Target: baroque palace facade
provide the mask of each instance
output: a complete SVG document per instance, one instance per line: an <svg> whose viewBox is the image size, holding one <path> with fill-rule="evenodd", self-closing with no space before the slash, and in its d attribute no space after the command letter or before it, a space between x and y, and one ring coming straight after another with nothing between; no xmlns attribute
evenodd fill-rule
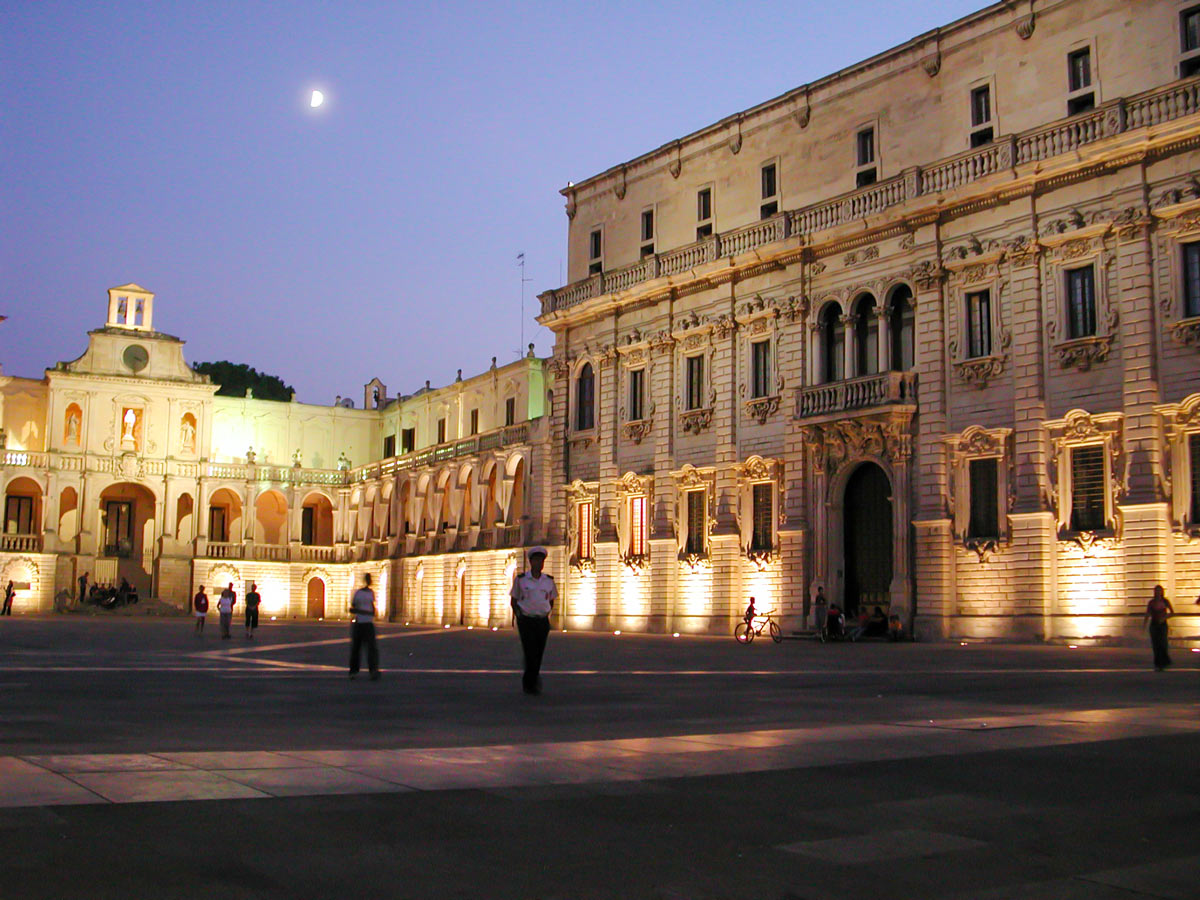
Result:
<svg viewBox="0 0 1200 900"><path fill-rule="evenodd" d="M752 595L792 630L807 625L818 595L851 609L880 605L921 636L1071 640L1135 635L1152 586L1161 582L1182 613L1200 590L1200 43L1200 3L1171 0L1007 0L567 187L569 285L542 293L540 321L555 332L555 351L396 400L372 381L361 410L223 397L184 364L181 341L151 329L153 296L132 284L110 291L107 325L91 332L88 352L35 380L0 377L5 511L0 577L19 582L17 610L50 609L84 570L184 604L196 584L259 581L268 615L341 616L358 573L374 572L392 619L496 626L508 622L507 589L525 546L546 542L560 588L559 627L684 632L728 632Z"/></svg>

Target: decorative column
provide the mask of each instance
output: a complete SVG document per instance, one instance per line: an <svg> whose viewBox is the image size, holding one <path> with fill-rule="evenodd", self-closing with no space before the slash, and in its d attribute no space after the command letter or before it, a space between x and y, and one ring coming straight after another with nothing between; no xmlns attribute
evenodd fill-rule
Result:
<svg viewBox="0 0 1200 900"><path fill-rule="evenodd" d="M882 373L891 370L891 347L890 318L886 304L880 304L873 312L878 321L877 332L877 345L878 371Z"/></svg>
<svg viewBox="0 0 1200 900"><path fill-rule="evenodd" d="M847 313L839 318L843 328L843 378L848 379L852 377L854 372L856 336L855 327L858 317Z"/></svg>

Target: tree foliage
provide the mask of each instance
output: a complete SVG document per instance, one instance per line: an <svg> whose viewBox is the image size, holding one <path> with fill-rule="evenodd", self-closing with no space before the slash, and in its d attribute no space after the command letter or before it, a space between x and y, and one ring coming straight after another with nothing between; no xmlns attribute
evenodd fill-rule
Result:
<svg viewBox="0 0 1200 900"><path fill-rule="evenodd" d="M245 397L247 389L251 390L254 398L290 402L294 389L277 376L259 372L253 367L243 364L226 361L196 363L192 367L194 371L209 376L213 382L219 385L218 395L225 396Z"/></svg>

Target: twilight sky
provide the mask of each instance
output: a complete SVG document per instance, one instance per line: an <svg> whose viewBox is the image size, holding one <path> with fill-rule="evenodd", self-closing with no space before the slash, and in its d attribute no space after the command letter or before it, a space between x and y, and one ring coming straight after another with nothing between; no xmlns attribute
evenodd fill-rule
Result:
<svg viewBox="0 0 1200 900"><path fill-rule="evenodd" d="M280 376L307 402L330 403L337 393L361 400L361 386L378 374L393 395L470 374L515 359L521 331L518 252L526 253L525 340L548 354L552 335L533 321L536 293L561 284L567 222L559 188L980 8L985 0L793 2L420 2L6 2L0 14L0 316L0 358L5 374L40 377L44 368L85 350L87 330L103 324L108 287L134 281L156 292L155 327L185 339L188 361L231 359ZM307 109L313 87L327 94L322 110Z"/></svg>

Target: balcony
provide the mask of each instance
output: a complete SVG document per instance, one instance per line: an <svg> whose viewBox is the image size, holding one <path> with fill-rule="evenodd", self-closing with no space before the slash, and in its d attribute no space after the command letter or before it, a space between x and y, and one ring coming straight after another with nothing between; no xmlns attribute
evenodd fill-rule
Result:
<svg viewBox="0 0 1200 900"><path fill-rule="evenodd" d="M891 371L856 378L796 389L796 418L801 419L821 417L835 417L853 411L889 406L916 406L916 373Z"/></svg>
<svg viewBox="0 0 1200 900"><path fill-rule="evenodd" d="M1131 97L1115 99L1087 113L1060 120L921 167L914 167L888 180L764 220L610 270L539 295L542 316L569 309L592 299L622 291L658 278L682 275L697 267L756 250L788 238L800 237L862 220L919 197L937 200L937 196L996 174L1074 152L1087 145L1135 129L1159 125L1200 112L1200 77L1176 82Z"/></svg>
<svg viewBox="0 0 1200 900"><path fill-rule="evenodd" d="M40 535L28 534L5 534L0 536L0 551L30 553L39 553L42 549L42 539Z"/></svg>
<svg viewBox="0 0 1200 900"><path fill-rule="evenodd" d="M480 452L528 442L532 422L526 421L479 434L444 442L421 450L355 468L350 472L349 481L353 483L372 481L401 471L435 464L448 460L474 455Z"/></svg>

